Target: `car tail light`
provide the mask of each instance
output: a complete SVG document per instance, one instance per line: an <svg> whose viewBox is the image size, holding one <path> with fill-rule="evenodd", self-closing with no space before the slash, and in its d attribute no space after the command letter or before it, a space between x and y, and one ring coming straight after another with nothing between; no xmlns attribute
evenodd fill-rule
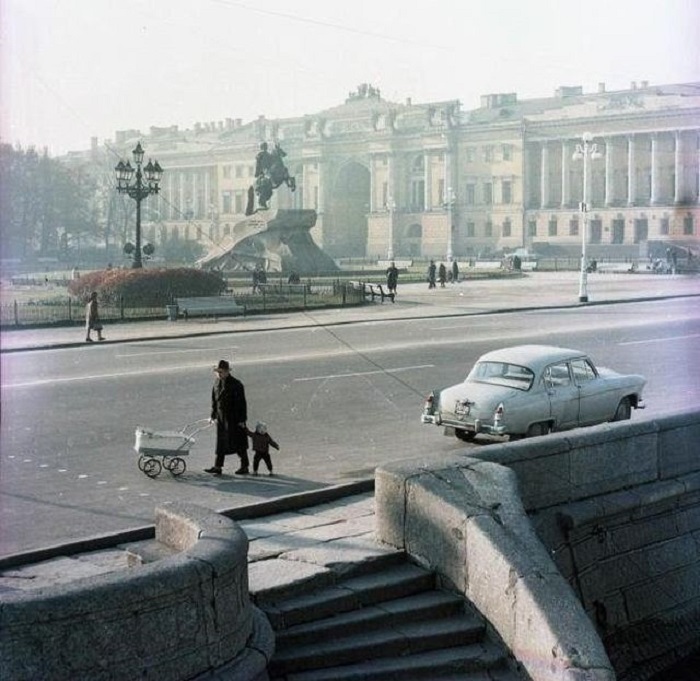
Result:
<svg viewBox="0 0 700 681"><path fill-rule="evenodd" d="M493 420L496 427L501 425L503 420L504 412L504 406L502 402L497 407L494 412L494 416Z"/></svg>

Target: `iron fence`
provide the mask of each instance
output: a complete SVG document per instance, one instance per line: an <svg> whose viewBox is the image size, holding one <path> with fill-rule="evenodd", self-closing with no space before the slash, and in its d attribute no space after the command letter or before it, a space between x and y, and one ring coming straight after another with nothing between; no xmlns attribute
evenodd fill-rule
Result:
<svg viewBox="0 0 700 681"><path fill-rule="evenodd" d="M245 307L247 314L305 309L359 305L365 302L361 291L357 291L344 283L334 281L318 283L310 282L296 285L279 283L259 285L254 293L251 287L236 286L227 293L234 297L237 303ZM43 301L19 302L15 300L0 304L0 327L7 328L14 327L82 324L85 320L85 304L73 298L66 297ZM160 320L168 318L165 305L149 306L130 304L129 300L121 299L118 304L99 304L100 319L107 322L138 320Z"/></svg>

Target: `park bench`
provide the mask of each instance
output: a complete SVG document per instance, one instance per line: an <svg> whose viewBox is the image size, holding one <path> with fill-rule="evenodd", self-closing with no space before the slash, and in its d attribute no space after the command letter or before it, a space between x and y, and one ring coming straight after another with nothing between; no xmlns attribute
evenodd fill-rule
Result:
<svg viewBox="0 0 700 681"><path fill-rule="evenodd" d="M245 314L245 307L237 304L233 297L227 296L200 296L198 297L180 297L175 300L179 312L187 319L192 316L213 316L213 317Z"/></svg>
<svg viewBox="0 0 700 681"><path fill-rule="evenodd" d="M389 298L393 304L395 301L395 293L386 291L382 284L376 284L367 282L351 281L350 283L353 288L361 288L366 296L369 296L373 302L376 297L380 297L382 304L386 298Z"/></svg>

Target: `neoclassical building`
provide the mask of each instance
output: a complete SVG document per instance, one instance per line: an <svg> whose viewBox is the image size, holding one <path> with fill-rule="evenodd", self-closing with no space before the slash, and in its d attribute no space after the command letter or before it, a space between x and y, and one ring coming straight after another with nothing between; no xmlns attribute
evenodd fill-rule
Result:
<svg viewBox="0 0 700 681"><path fill-rule="evenodd" d="M479 109L464 111L457 100L423 103L385 101L377 88L363 84L337 107L304 117L270 120L264 117L244 124L240 119L195 124L192 129L152 128L147 135L134 130L117 132L114 146L126 159L138 140L165 170L160 194L147 200L144 237L156 243L166 238L198 239L208 246L224 238L244 215L247 188L253 183L254 159L261 141L279 142L288 155L285 160L297 183L296 193L282 186L273 197L273 208L313 208L319 215L312 233L318 244L333 257L464 257L518 247L553 248L579 255L583 234L584 167L588 169L586 210L588 251L594 255L644 257L652 244L670 242L697 249L700 217L700 83L654 86L642 81L623 91L608 92L601 82L596 93L584 93L580 87L560 87L550 98L519 100L515 93L484 95ZM574 153L586 132L591 138L584 160Z"/></svg>

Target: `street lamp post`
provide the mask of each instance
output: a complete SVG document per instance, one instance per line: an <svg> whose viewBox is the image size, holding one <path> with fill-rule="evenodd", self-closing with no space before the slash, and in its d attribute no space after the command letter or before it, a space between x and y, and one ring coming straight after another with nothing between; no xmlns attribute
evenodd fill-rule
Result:
<svg viewBox="0 0 700 681"><path fill-rule="evenodd" d="M579 295L579 302L588 302L587 275L587 252L588 216L590 185L590 174L589 159L594 160L600 159L602 155L598 150L597 144L593 143L593 135L589 132L585 132L582 136L582 143L576 145L575 151L573 155L574 160L583 160L583 199L580 205L582 228L582 248L580 274Z"/></svg>
<svg viewBox="0 0 700 681"><path fill-rule="evenodd" d="M387 250L387 260L391 261L394 260L394 214L396 206L393 195L389 195L387 202L387 206L389 213L388 247Z"/></svg>
<svg viewBox="0 0 700 681"><path fill-rule="evenodd" d="M454 206L456 199L454 191L451 186L446 189L446 202L448 221L448 237L446 257L447 262L451 262L453 259L453 230L454 232L453 218Z"/></svg>
<svg viewBox="0 0 700 681"><path fill-rule="evenodd" d="M136 201L136 240L132 268L142 268L141 227L141 201L152 194L157 194L160 189L160 182L163 171L157 160L155 163L150 160L142 170L144 151L139 141L132 153L136 168L132 167L128 160L125 164L121 159L115 168L117 179L117 189L120 194L126 194Z"/></svg>

